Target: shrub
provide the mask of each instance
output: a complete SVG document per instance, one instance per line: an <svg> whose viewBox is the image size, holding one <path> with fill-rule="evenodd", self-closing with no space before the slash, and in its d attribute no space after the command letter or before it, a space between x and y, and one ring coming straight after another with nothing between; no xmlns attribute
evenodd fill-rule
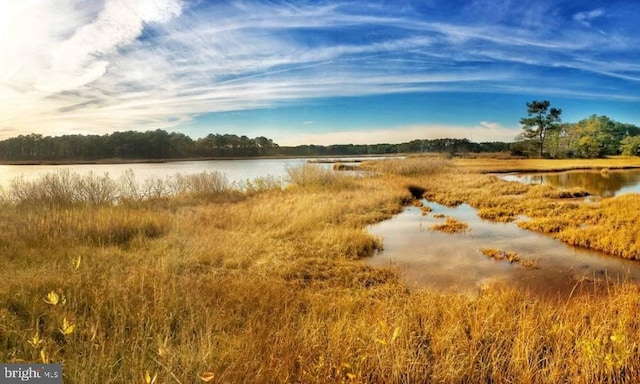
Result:
<svg viewBox="0 0 640 384"><path fill-rule="evenodd" d="M431 229L448 233L460 233L468 231L468 224L457 220L453 218L448 218L444 224L436 224L431 227Z"/></svg>

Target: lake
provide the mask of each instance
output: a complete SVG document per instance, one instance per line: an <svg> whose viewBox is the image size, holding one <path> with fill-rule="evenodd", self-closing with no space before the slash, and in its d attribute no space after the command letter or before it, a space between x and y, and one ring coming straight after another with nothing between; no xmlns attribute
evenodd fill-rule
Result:
<svg viewBox="0 0 640 384"><path fill-rule="evenodd" d="M545 295L561 295L566 298L582 282L589 283L606 279L640 281L640 263L574 247L548 236L519 228L515 223L501 223L484 220L478 217L475 209L467 205L448 207L424 200L423 204L433 210L424 217L418 207L409 207L391 219L368 227L368 232L383 239L384 250L369 260L372 265L391 265L397 267L410 285L445 291L454 291L475 294L485 287L494 286L509 286ZM521 259L532 261L538 269L527 268L520 263L511 263L490 258L480 253L482 248L490 248L516 252ZM469 231L459 234L449 234L429 229L432 225L445 222L446 218L437 218L438 213L468 223Z"/></svg>
<svg viewBox="0 0 640 384"><path fill-rule="evenodd" d="M247 180L253 180L260 177L274 177L286 181L286 168L301 165L315 159L301 158L288 158L286 159L253 159L231 160L181 161L156 163L95 164L47 165L0 165L0 186L7 186L15 177L22 177L26 180L33 180L44 174L66 169L79 174L87 174L91 172L100 176L107 174L112 178L117 180L125 171L132 170L136 180L141 181L148 179L161 179L178 174L195 174L203 172L219 171L225 174L229 182L243 182ZM381 159L381 157L362 158L339 158L322 158L323 161L338 160L345 163L350 163L355 161ZM319 166L330 168L332 163L318 163Z"/></svg>
<svg viewBox="0 0 640 384"><path fill-rule="evenodd" d="M581 188L594 195L605 197L611 197L626 193L640 193L640 169L632 169L628 170L609 170L605 171L593 170L581 170L560 172L538 173L517 173L501 175L496 176L508 181L514 181L531 184L549 184L562 189Z"/></svg>

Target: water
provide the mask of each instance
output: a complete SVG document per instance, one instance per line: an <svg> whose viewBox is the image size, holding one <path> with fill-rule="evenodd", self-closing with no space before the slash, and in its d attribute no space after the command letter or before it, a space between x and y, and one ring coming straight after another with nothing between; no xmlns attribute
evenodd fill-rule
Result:
<svg viewBox="0 0 640 384"><path fill-rule="evenodd" d="M75 173L84 174L91 172L101 176L107 173L112 179L117 179L126 171L133 170L136 180L141 181L148 179L163 179L178 173L185 174L195 174L203 172L218 171L224 173L229 181L238 183L262 177L274 177L286 182L286 171L288 167L298 166L311 160L304 158L289 158L287 159L257 159L233 160L183 161L156 163L97 164L49 165L0 165L0 186L7 186L15 177L23 177L27 180L33 180L46 173L67 169ZM363 159L349 158L343 160L347 163ZM323 163L318 166L330 168L333 164Z"/></svg>
<svg viewBox="0 0 640 384"><path fill-rule="evenodd" d="M581 188L586 190L593 195L605 197L611 197L626 193L640 193L640 169L633 169L631 170L610 170L607 172L603 172L595 170L586 170L546 173L522 174L517 173L504 175L500 175L501 178L508 181L516 181L531 184L549 184L562 189Z"/></svg>
<svg viewBox="0 0 640 384"><path fill-rule="evenodd" d="M384 250L369 260L372 265L396 265L410 286L429 287L437 290L476 293L489 286L510 286L545 295L568 297L575 288L586 289L592 281L619 280L640 281L640 263L608 256L600 253L573 247L547 236L519 228L515 223L498 223L480 219L473 208L467 205L452 208L424 201L434 211L423 217L419 208L409 207L400 214L389 220L368 227L370 233L383 239ZM521 259L527 259L537 263L537 269L527 269L520 263L511 263L490 258L480 252L484 247L516 252ZM442 214L467 223L470 231L460 234L448 234L430 229L433 224L445 222L446 218L435 218L434 214Z"/></svg>

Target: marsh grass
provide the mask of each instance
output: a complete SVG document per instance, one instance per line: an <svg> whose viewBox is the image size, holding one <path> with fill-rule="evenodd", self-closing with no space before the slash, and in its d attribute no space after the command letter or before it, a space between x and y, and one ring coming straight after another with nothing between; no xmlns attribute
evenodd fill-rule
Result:
<svg viewBox="0 0 640 384"><path fill-rule="evenodd" d="M606 199L596 203L583 204L570 211L561 211L551 217L545 217L535 218L519 223L521 227L547 233L570 244L582 247L594 249L628 259L640 259L640 244L637 240L640 235L640 230L637 225L640 219L640 200L636 194L626 194L614 198Z"/></svg>
<svg viewBox="0 0 640 384"><path fill-rule="evenodd" d="M12 180L8 188L2 190L1 199L3 203L24 206L56 206L60 207L86 204L96 206L172 197L178 196L185 197L209 198L233 193L240 189L229 183L225 175L216 171L185 175L179 174L164 178L149 178L140 182L136 180L134 173L130 170L126 171L119 179L113 179L106 173L100 176L90 172L83 175L65 169L43 174L33 180L27 180L23 177L18 177ZM267 178L246 182L247 188L253 192L277 187L274 182Z"/></svg>
<svg viewBox="0 0 640 384"><path fill-rule="evenodd" d="M409 176L421 176L444 172L452 166L451 160L438 154L430 156L417 156L404 159L389 159L382 161L363 163L361 167L365 169L392 175Z"/></svg>
<svg viewBox="0 0 640 384"><path fill-rule="evenodd" d="M468 224L460 221L451 217L447 217L445 223L439 224L435 224L430 227L433 230L439 231L447 233L461 233L465 232L469 230Z"/></svg>
<svg viewBox="0 0 640 384"><path fill-rule="evenodd" d="M345 164L343 163L338 162L333 164L332 169L335 171L354 171L359 169L359 165L355 165Z"/></svg>
<svg viewBox="0 0 640 384"><path fill-rule="evenodd" d="M412 197L406 186L414 183L444 197L446 180L456 185L457 198L481 203L477 190L495 183L489 193L480 195L496 206L530 198L549 212L561 212L565 204L548 197L527 197L527 193L510 194L506 201L492 196L499 190L511 191L515 188L478 175L464 179L449 168L446 175L431 173L428 178L384 175L328 183L312 181L284 189L265 189L258 193L239 192L214 199L196 194L169 196L132 203L95 205L88 204L29 206L8 204L0 212L0 259L0 362L63 362L64 383L202 382L202 377L210 382L399 383L430 382L603 382L630 383L640 381L639 287L621 282L606 287L605 293L588 291L567 297L544 298L513 290L483 291L477 297L407 289L395 270L368 266L363 260L381 246L380 241L363 230L365 226L397 214ZM609 209L615 212L628 201L621 200L609 206L602 201L594 212L574 207L590 225L597 225Z"/></svg>
<svg viewBox="0 0 640 384"><path fill-rule="evenodd" d="M292 184L301 187L314 188L335 189L348 188L353 186L353 177L341 173L335 172L331 169L326 168L316 164L305 163L304 165L289 167L285 170L288 176L288 181Z"/></svg>
<svg viewBox="0 0 640 384"><path fill-rule="evenodd" d="M522 259L515 252L511 251L506 251L498 249L488 248L484 248L479 251L486 256L498 260L505 260L511 263L518 262Z"/></svg>
<svg viewBox="0 0 640 384"><path fill-rule="evenodd" d="M455 164L469 170L482 173L493 172L507 173L512 172L546 172L561 171L583 169L600 169L607 168L610 170L619 169L640 168L640 157L630 157L620 156L604 159L516 159L484 158L470 159L460 158L454 159Z"/></svg>
<svg viewBox="0 0 640 384"><path fill-rule="evenodd" d="M4 192L3 200L7 202L25 205L71 205L82 202L93 204L110 204L116 201L119 195L118 186L107 174L100 176L90 173L84 176L64 170L42 174L38 179L31 181L25 180L22 176L12 180L8 190Z"/></svg>

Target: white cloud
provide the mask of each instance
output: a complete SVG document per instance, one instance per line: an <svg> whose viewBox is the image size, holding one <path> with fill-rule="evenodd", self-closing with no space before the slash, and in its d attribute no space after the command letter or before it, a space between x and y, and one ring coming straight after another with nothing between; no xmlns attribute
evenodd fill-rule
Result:
<svg viewBox="0 0 640 384"><path fill-rule="evenodd" d="M35 84L36 89L51 93L55 93L67 90L73 90L97 80L106 73L110 56L116 53L118 49L133 43L142 32L144 23L165 22L179 15L181 11L181 3L177 0L138 0L134 1L120 0L106 0L104 8L97 16L96 20L77 29L71 37L61 42L56 49L52 58L49 70L45 71Z"/></svg>
<svg viewBox="0 0 640 384"><path fill-rule="evenodd" d="M339 5L314 5L294 3L282 5L233 2L226 5L211 1L211 10L204 7L190 10L179 0L111 0L95 1L73 0L0 0L0 130L14 129L51 134L78 132L106 133L118 129L170 129L205 113L276 106L301 99L411 92L448 92L517 90L526 87L528 92L583 96L585 91L558 82L557 86L541 85L534 76L521 73L518 67L559 65L623 80L638 81L638 64L621 59L609 64L602 62L598 55L588 56L590 46L609 46L582 28L552 35L541 35L538 31L511 25L465 24L415 18L411 15L364 14L347 3ZM391 32L383 38L346 41L302 36L312 28L321 31L386 29ZM588 22L604 15L604 11L597 9L573 15L576 21ZM153 36L141 39L143 32L150 27ZM610 91L593 90L593 94L612 95ZM615 89L616 97L629 97ZM507 6L501 18L511 15ZM622 39L618 47L629 43Z"/></svg>
<svg viewBox="0 0 640 384"><path fill-rule="evenodd" d="M0 129L18 127L28 132L59 128L56 124L48 127L47 122L73 119L73 116L59 114L59 109L86 102L95 96L96 88L89 90L86 86L104 77L112 63L121 59L118 50L134 43L147 23L163 23L179 15L181 8L180 0L139 0L132 2L121 0L106 0L103 7L99 2L84 2L73 0L39 1L35 2L13 2L9 0L0 11L4 14L0 39L0 80ZM62 91L69 91L68 97L52 97ZM70 121L66 121L69 126L74 124Z"/></svg>
<svg viewBox="0 0 640 384"><path fill-rule="evenodd" d="M591 21L605 15L605 11L599 7L598 9L594 9L590 11L585 11L577 13L573 15L573 19L584 25L589 26L591 25Z"/></svg>

